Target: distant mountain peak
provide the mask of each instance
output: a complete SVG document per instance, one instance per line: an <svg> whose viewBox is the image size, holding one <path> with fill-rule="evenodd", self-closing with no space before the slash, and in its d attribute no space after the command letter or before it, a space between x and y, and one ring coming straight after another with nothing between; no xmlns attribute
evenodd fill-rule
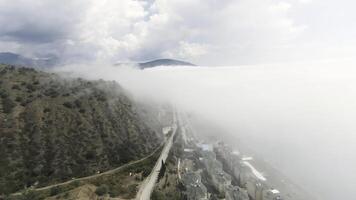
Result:
<svg viewBox="0 0 356 200"><path fill-rule="evenodd" d="M138 63L138 66L143 69L146 68L150 68L160 66L197 66L193 64L185 61L183 61L172 59L155 59L157 60L153 60L145 62Z"/></svg>
<svg viewBox="0 0 356 200"><path fill-rule="evenodd" d="M12 60L19 59L21 56L17 54L9 52L0 52L0 62L10 61Z"/></svg>
<svg viewBox="0 0 356 200"><path fill-rule="evenodd" d="M59 58L55 57L39 58L28 58L18 54L10 52L0 52L0 64L17 65L29 67L40 68L45 68L50 67L55 65Z"/></svg>
<svg viewBox="0 0 356 200"><path fill-rule="evenodd" d="M120 63L119 63L114 64L118 66L129 65L135 65L139 67L141 69L151 68L161 66L195 66L197 65L188 62L179 60L171 59L155 59L157 60L152 60L145 62L140 62L134 63L136 62L130 63L131 62L124 63L126 62Z"/></svg>

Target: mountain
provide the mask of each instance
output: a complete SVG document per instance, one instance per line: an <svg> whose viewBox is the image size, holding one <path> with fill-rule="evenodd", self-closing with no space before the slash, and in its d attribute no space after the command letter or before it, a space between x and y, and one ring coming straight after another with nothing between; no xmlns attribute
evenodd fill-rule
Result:
<svg viewBox="0 0 356 200"><path fill-rule="evenodd" d="M139 115L137 106L117 83L101 81L88 81L81 79L75 79L63 78L58 75L42 72L29 68L22 68L4 65L0 65L0 194L11 193L32 185L42 186L78 177L94 174L98 171L104 171L143 157L149 154L161 144L159 136Z"/></svg>
<svg viewBox="0 0 356 200"><path fill-rule="evenodd" d="M197 66L193 64L188 62L178 60L170 59L156 59L158 60L147 61L149 62L131 63L119 63L115 64L116 66L131 65L137 66L141 69L150 68L161 66Z"/></svg>
<svg viewBox="0 0 356 200"><path fill-rule="evenodd" d="M24 57L17 54L6 52L2 52L4 53L0 53L0 63L4 64L17 65L32 66L34 61L34 60L27 58Z"/></svg>
<svg viewBox="0 0 356 200"><path fill-rule="evenodd" d="M156 59L158 60L147 61L149 62L138 63L138 66L143 69L148 68L150 68L160 66L195 66L194 64L187 62L178 60L170 59Z"/></svg>
<svg viewBox="0 0 356 200"><path fill-rule="evenodd" d="M54 66L55 65L59 62L58 58L53 56L48 58L44 58L38 59L28 58L18 54L7 52L0 52L0 64L4 64L30 67L38 69L43 69ZM155 67L160 66L196 66L193 64L188 62L172 59L157 59L152 61L137 63L133 64L138 66L142 69ZM115 65L120 65L131 64L133 63L119 63Z"/></svg>
<svg viewBox="0 0 356 200"><path fill-rule="evenodd" d="M16 65L23 66L31 67L36 68L45 68L53 66L57 63L58 59L55 57L44 58L38 59L28 58L18 54L7 52L0 52L0 64Z"/></svg>

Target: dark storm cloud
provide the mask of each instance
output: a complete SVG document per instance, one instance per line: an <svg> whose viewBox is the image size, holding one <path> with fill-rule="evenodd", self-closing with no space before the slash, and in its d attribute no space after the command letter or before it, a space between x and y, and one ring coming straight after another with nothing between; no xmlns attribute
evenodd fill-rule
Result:
<svg viewBox="0 0 356 200"><path fill-rule="evenodd" d="M40 27L39 28L37 24L27 24L16 30L13 30L1 33L2 34L1 38L7 41L12 41L30 43L47 43L55 41L61 39L65 38L66 34L62 30L62 32L55 29L49 29L46 27Z"/></svg>
<svg viewBox="0 0 356 200"><path fill-rule="evenodd" d="M4 50L8 45L17 46L19 51L28 52L32 49L44 50L45 46L49 50L62 47L59 41L64 41L75 37L75 32L79 23L80 23L83 12L78 11L81 1L78 0L65 2L61 1L55 1L51 0L47 1L0 0L0 50ZM32 50L31 54L36 54L36 50Z"/></svg>

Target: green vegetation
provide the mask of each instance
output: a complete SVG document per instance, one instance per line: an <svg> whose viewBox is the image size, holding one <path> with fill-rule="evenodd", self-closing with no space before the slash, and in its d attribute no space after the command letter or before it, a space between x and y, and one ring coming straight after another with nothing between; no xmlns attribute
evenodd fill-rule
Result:
<svg viewBox="0 0 356 200"><path fill-rule="evenodd" d="M107 193L112 197L116 197L120 196L121 198L130 199L134 198L137 192L137 188L139 183L145 178L145 173L150 172L153 168L160 154L162 147L161 147L153 154L140 162L131 165L123 168L114 174L110 174L104 175L88 181L87 182L97 186L98 188L104 184L108 185L108 189Z"/></svg>
<svg viewBox="0 0 356 200"><path fill-rule="evenodd" d="M96 190L95 193L99 196L101 196L108 193L108 189L109 190L107 185L105 184L100 185Z"/></svg>
<svg viewBox="0 0 356 200"><path fill-rule="evenodd" d="M42 199L36 192L32 190L27 190L29 191L24 192L21 198L19 199L22 200L38 200Z"/></svg>
<svg viewBox="0 0 356 200"><path fill-rule="evenodd" d="M157 147L160 141L156 133L147 126L135 111L135 107L120 86L113 82L95 81L91 82L80 79L65 79L53 74L41 72L26 68L18 68L1 65L0 70L0 170L0 194L8 194L19 191L26 187L40 187L94 174L98 171L105 171L143 157ZM149 175L150 169L145 166L139 166L134 172L142 172L143 176Z"/></svg>
<svg viewBox="0 0 356 200"><path fill-rule="evenodd" d="M4 113L9 114L7 113L11 113L13 109L16 105L12 100L13 99L7 98L3 98L2 102L3 104L3 109Z"/></svg>
<svg viewBox="0 0 356 200"><path fill-rule="evenodd" d="M165 200L166 199L164 193L156 190L155 189L152 193L151 200Z"/></svg>
<svg viewBox="0 0 356 200"><path fill-rule="evenodd" d="M50 196L53 196L59 194L61 191L60 187L54 187L50 189Z"/></svg>
<svg viewBox="0 0 356 200"><path fill-rule="evenodd" d="M225 199L225 193L223 192L218 192L220 193L216 196L220 199Z"/></svg>
<svg viewBox="0 0 356 200"><path fill-rule="evenodd" d="M166 165L163 161L162 159L161 163L161 167L158 175L157 181L158 183L161 179L162 178L164 177L166 170Z"/></svg>
<svg viewBox="0 0 356 200"><path fill-rule="evenodd" d="M54 197L61 199L68 199L69 193L73 190L86 184L91 184L97 187L95 193L100 196L108 193L111 197L134 198L137 192L137 188L139 183L143 180L143 172L152 170L162 150L162 146L156 149L156 151L146 158L139 162L128 165L118 169L109 174L105 174L85 180L77 180L70 183L58 186L46 190L36 191L31 189L31 195L35 195L39 199L44 199L48 197ZM13 196L10 200L22 200L27 195L26 191L21 195Z"/></svg>

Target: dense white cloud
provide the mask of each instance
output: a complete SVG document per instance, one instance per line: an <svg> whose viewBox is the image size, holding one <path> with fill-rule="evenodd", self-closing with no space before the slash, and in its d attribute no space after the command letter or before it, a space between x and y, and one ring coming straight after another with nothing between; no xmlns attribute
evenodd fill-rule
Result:
<svg viewBox="0 0 356 200"><path fill-rule="evenodd" d="M300 186L321 200L347 199L351 196L356 196L356 176L353 172L356 164L356 149L355 142L356 95L355 80L356 68L347 61L329 61L320 63L246 66L222 67L164 67L147 70L137 70L129 68L100 65L67 66L63 71L74 73L74 75L92 79L116 80L135 97L142 101L172 102L181 110L196 114L200 118L208 119L211 125L215 123L227 130L212 133L219 139L225 139L240 148L236 142L244 143L251 149L255 150L265 160Z"/></svg>

